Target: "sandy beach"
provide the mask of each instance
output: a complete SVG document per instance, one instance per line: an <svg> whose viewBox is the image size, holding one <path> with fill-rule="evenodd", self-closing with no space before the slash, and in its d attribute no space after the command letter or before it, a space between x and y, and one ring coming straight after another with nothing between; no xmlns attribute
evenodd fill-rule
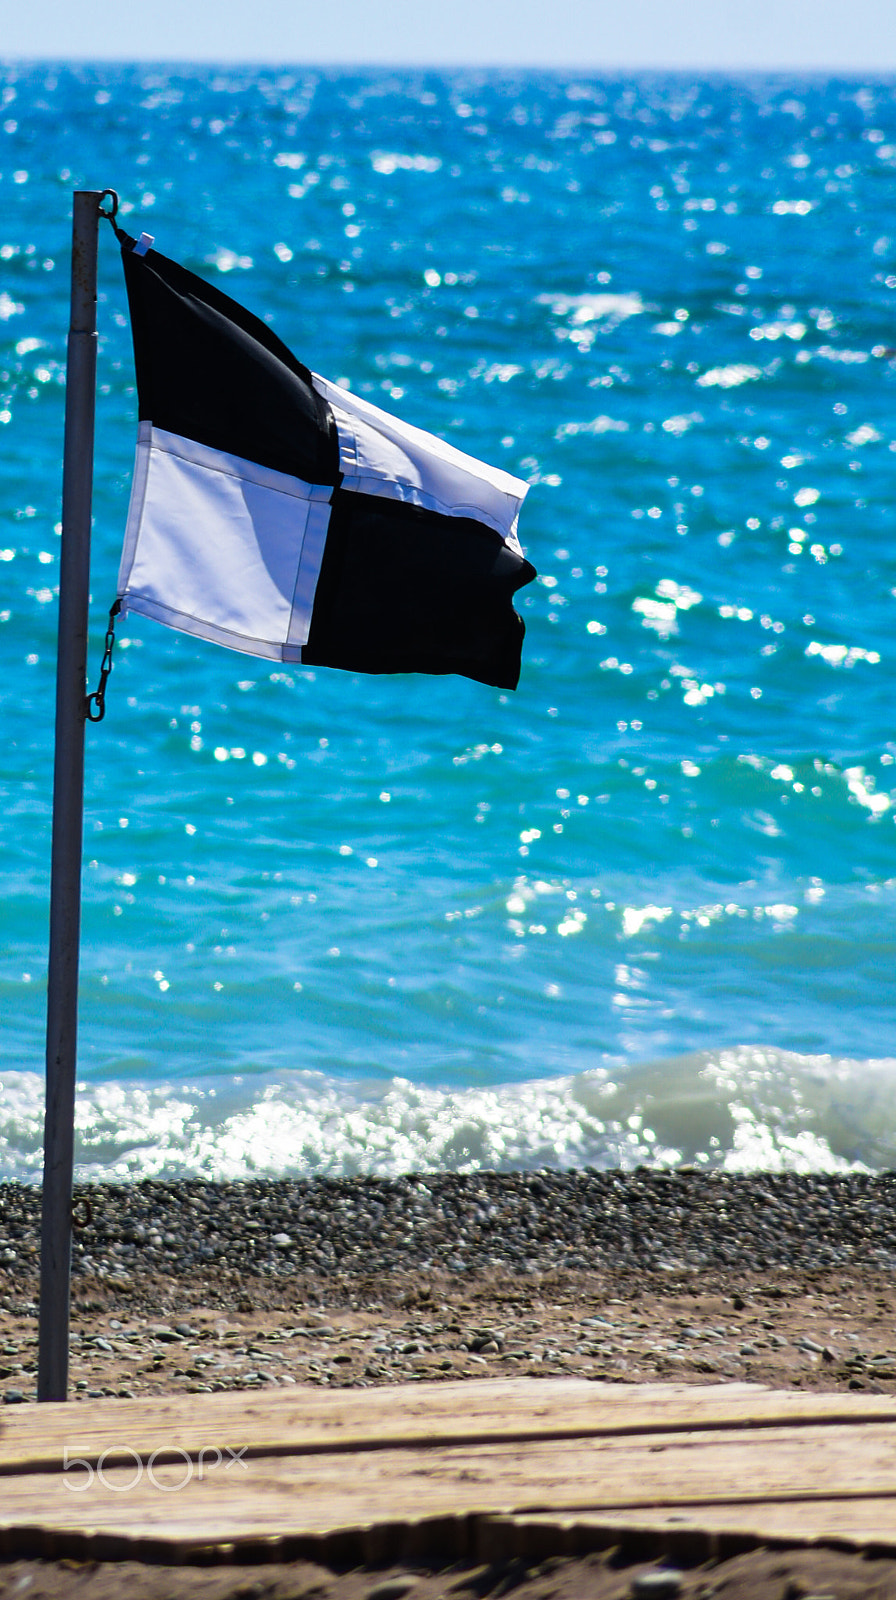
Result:
<svg viewBox="0 0 896 1600"><path fill-rule="evenodd" d="M776 1388L896 1393L896 1260L890 1248L894 1177L732 1177L704 1172L662 1173L642 1169L630 1174L544 1173L216 1185L197 1183L81 1187L77 1192L71 1351L72 1399L307 1386L347 1387L505 1376L576 1376L619 1383L748 1381ZM8 1406L35 1400L40 1197L32 1187L0 1186L0 1395ZM685 1574L683 1595L896 1595L896 1562L805 1550L791 1553L793 1572L760 1568L770 1553L751 1552L715 1571ZM168 1573L140 1567L128 1585L135 1595L371 1595L378 1576L271 1568L260 1571ZM469 1585L475 1594L627 1596L638 1569L630 1555L618 1566L602 1556L518 1574L481 1572ZM14 1563L0 1570L0 1593L105 1595L110 1571L74 1572L70 1565ZM418 1600L461 1591L465 1577L415 1573Z"/></svg>

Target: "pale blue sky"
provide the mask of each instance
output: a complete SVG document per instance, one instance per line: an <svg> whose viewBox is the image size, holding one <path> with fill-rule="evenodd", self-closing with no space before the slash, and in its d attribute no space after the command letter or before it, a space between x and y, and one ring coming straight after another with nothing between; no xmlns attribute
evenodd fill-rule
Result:
<svg viewBox="0 0 896 1600"><path fill-rule="evenodd" d="M278 63L580 66L584 68L663 67L798 69L886 73L896 71L896 0L449 0L242 0L150 0L138 5L119 0L4 0L0 6L0 55L9 57L245 61Z"/></svg>

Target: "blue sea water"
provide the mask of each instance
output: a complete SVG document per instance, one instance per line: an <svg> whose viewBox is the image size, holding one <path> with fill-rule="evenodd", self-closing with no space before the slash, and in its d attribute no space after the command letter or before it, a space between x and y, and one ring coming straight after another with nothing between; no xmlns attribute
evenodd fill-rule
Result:
<svg viewBox="0 0 896 1600"><path fill-rule="evenodd" d="M896 82L888 81L7 64L0 66L0 861L0 1175L34 1178L40 1169L56 613L71 191L113 185L125 223L262 315L313 369L530 482L519 533L541 577L517 598L527 628L521 688L511 695L457 678L365 677L320 669L279 669L131 618L121 627L105 722L88 729L78 1159L82 1176L273 1174L693 1162L743 1169L879 1169L896 1163L896 808L894 480L896 476ZM95 679L118 566L136 434L134 378L120 264L110 229L101 237L91 672Z"/></svg>

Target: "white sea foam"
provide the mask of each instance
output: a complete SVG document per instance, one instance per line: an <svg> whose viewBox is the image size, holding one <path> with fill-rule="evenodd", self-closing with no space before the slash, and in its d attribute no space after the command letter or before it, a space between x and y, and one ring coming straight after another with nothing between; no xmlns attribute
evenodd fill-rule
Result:
<svg viewBox="0 0 896 1600"><path fill-rule="evenodd" d="M724 388L736 387L746 382L755 381L763 376L760 368L744 363L733 363L725 366L710 368L697 378L696 383L703 388L716 386Z"/></svg>
<svg viewBox="0 0 896 1600"><path fill-rule="evenodd" d="M412 154L381 151L373 151L370 156L371 164L377 173L388 176L398 171L414 171L433 173L440 170L442 163L439 158L420 154Z"/></svg>
<svg viewBox="0 0 896 1600"><path fill-rule="evenodd" d="M896 1060L856 1061L745 1047L491 1088L435 1089L396 1078L382 1085L347 1083L310 1073L162 1085L86 1084L78 1091L76 1172L79 1179L133 1180L150 1176L197 1176L214 1179L453 1170L660 1166L694 1163L735 1172L879 1170L893 1165L896 1153L891 1108L896 1079ZM43 1091L38 1074L8 1072L0 1076L0 1177L39 1181ZM661 916L664 908L648 907L639 916Z"/></svg>
<svg viewBox="0 0 896 1600"><path fill-rule="evenodd" d="M574 421L562 425L556 430L555 437L558 441L581 434L591 434L598 435L610 432L628 432L630 425L627 421L613 418L602 414L589 421L583 422Z"/></svg>
<svg viewBox="0 0 896 1600"><path fill-rule="evenodd" d="M555 314L561 317L570 317L574 326L581 326L596 321L606 322L614 326L626 319L641 314L650 309L642 300L638 293L605 293L570 294L544 293L537 296L537 303L548 305Z"/></svg>

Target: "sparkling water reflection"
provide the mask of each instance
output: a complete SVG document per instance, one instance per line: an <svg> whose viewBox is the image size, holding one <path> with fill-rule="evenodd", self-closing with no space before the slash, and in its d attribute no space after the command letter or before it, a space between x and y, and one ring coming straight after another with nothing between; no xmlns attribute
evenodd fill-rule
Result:
<svg viewBox="0 0 896 1600"><path fill-rule="evenodd" d="M103 729L90 731L85 849L81 1149L85 1170L220 1172L689 1160L760 1166L891 1163L894 933L893 559L891 541L896 233L886 230L896 183L896 93L891 82L290 71L8 65L0 69L0 656L4 699L3 910L0 931L0 1172L33 1173L39 1134L70 190L114 182L131 226L259 312L316 369L531 482L520 534L542 577L519 597L529 633L516 697L452 679L378 679L265 666L130 620L122 632ZM103 239L92 621L96 661L115 580L135 434L133 376L120 267Z"/></svg>

